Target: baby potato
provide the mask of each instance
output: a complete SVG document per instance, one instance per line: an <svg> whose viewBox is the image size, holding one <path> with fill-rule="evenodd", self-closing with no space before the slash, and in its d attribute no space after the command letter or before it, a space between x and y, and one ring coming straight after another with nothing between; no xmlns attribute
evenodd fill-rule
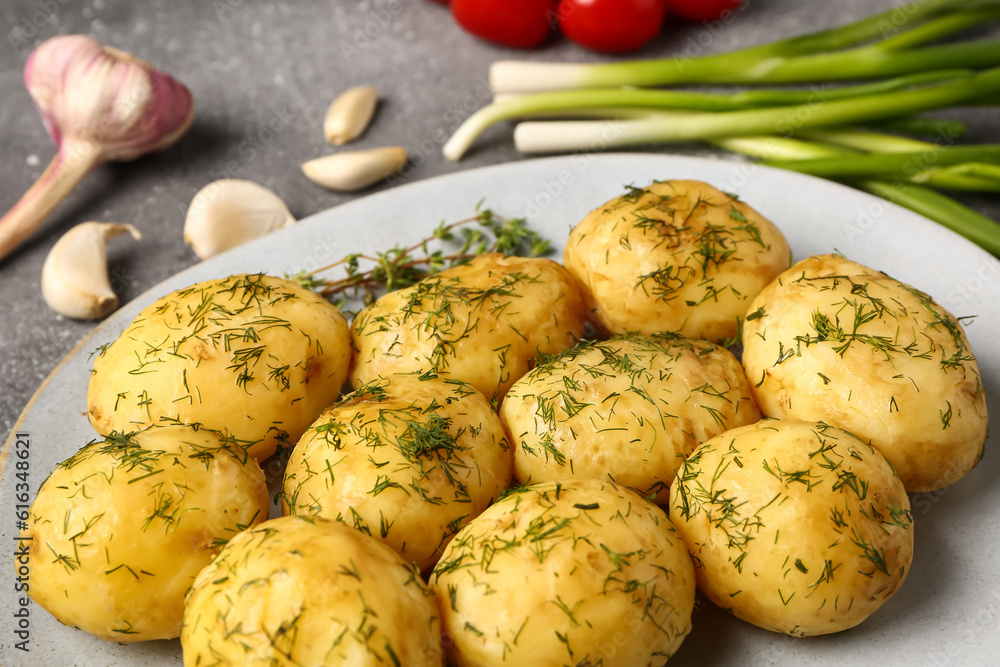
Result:
<svg viewBox="0 0 1000 667"><path fill-rule="evenodd" d="M719 341L736 339L739 324L755 295L792 262L788 242L773 224L748 205L704 182L689 180L656 181L645 188L630 187L628 192L589 213L572 231L564 249L564 265L582 286L587 305L603 328L610 333L673 331L689 337Z"/></svg>
<svg viewBox="0 0 1000 667"><path fill-rule="evenodd" d="M203 282L162 297L141 312L131 325L96 357L88 391L88 413L93 427L103 435L169 422L196 424L226 433L241 442L258 461L271 456L279 444L296 441L311 422L338 397L348 371L351 352L347 322L336 307L290 280L259 275L239 275Z"/></svg>
<svg viewBox="0 0 1000 667"><path fill-rule="evenodd" d="M959 321L927 295L880 272L835 255L821 255L801 261L783 274L756 298L745 326L743 362L754 389L754 396L765 416L822 421L852 432L873 445L891 462L909 492L932 491L956 482L979 462L987 435L987 407L978 365Z"/></svg>
<svg viewBox="0 0 1000 667"><path fill-rule="evenodd" d="M585 321L585 310L579 290L571 276L558 264L547 259L515 257L488 252L463 265L437 273L408 288L386 294L361 312L352 323L352 341L357 352L350 378L356 388L379 377L396 373L425 372L469 383L490 399L501 399L511 384L526 372L536 355L560 352L571 347L582 334Z"/></svg>
<svg viewBox="0 0 1000 667"><path fill-rule="evenodd" d="M734 429L699 446L684 463L671 490L670 516L695 560L698 587L710 600L742 619L765 629L797 636L828 634L851 628L869 617L897 591L909 571L913 550L913 529L909 501L902 484L884 457L865 442L846 432L821 423L767 420Z"/></svg>
<svg viewBox="0 0 1000 667"><path fill-rule="evenodd" d="M539 365L513 385L499 412L515 446L515 476L524 483L574 479L610 479L660 503L667 502L667 489L684 458L699 444L731 428L755 422L761 416L751 397L749 384L738 361L729 351L710 343L666 333L647 336L634 335L618 336L606 341L582 344Z"/></svg>
<svg viewBox="0 0 1000 667"><path fill-rule="evenodd" d="M595 480L575 480L564 483L548 482L517 488L468 524L446 548L429 581L440 599L449 657L458 667L600 665L607 667L629 667L665 664L690 631L695 589L692 559L664 511L614 483Z"/></svg>
<svg viewBox="0 0 1000 667"><path fill-rule="evenodd" d="M206 430L177 425L158 427L127 435L117 434L88 445L58 465L41 487L30 509L29 528L20 536L30 548L31 575L30 596L62 623L80 628L107 641L130 642L178 637L180 633L185 592L224 542L245 528L266 519L270 505L264 475L257 463L241 448Z"/></svg>
<svg viewBox="0 0 1000 667"><path fill-rule="evenodd" d="M510 484L513 464L511 451L502 426L489 401L469 385L457 381L398 374L373 381L348 396L323 414L305 433L290 455L284 478L282 506L285 513L312 515L343 521L395 548L408 561L415 561L423 571L433 567L445 545L461 527L485 509Z"/></svg>
<svg viewBox="0 0 1000 667"><path fill-rule="evenodd" d="M433 593L415 570L406 564L391 548L343 524L317 517L292 516L270 520L236 536L198 576L187 597L181 639L185 666L224 665L307 665L314 667L349 665L356 667L396 665L426 667L442 665L439 613Z"/></svg>

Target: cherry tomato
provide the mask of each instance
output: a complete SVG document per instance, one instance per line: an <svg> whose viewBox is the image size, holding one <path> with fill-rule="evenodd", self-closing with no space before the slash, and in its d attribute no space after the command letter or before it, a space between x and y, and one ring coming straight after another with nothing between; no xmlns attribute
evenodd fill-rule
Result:
<svg viewBox="0 0 1000 667"><path fill-rule="evenodd" d="M465 30L481 38L510 46L521 48L532 48L539 45L550 34L556 14L557 0L451 0L451 8L453 17Z"/></svg>
<svg viewBox="0 0 1000 667"><path fill-rule="evenodd" d="M565 35L575 42L588 48L606 52L622 52L631 51L639 48L658 34L665 14L664 0L561 0L558 9L559 25Z"/></svg>
<svg viewBox="0 0 1000 667"><path fill-rule="evenodd" d="M707 21L722 18L728 13L737 10L743 4L743 0L664 0L668 13L675 16L692 21Z"/></svg>

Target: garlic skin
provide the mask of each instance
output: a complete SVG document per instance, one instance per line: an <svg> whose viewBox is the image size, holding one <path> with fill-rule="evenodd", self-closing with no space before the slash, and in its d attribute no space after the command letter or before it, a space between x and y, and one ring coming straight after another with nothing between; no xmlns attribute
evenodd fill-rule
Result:
<svg viewBox="0 0 1000 667"><path fill-rule="evenodd" d="M184 134L193 120L194 106L190 91L182 84L145 61L115 48L104 46L86 35L62 35L48 39L32 52L25 66L24 81L50 135L61 150L65 142L82 144L99 150L102 161L129 161L147 153L167 148Z"/></svg>
<svg viewBox="0 0 1000 667"><path fill-rule="evenodd" d="M373 149L338 153L309 161L302 165L302 171L312 181L330 189L348 192L366 188L399 171L406 164L408 157L406 150L401 147L385 147Z"/></svg>
<svg viewBox="0 0 1000 667"><path fill-rule="evenodd" d="M324 122L324 132L327 143L335 145L342 145L359 137L365 130L369 124L374 114L378 98L378 93L374 87L365 85L351 88L340 94L329 107Z"/></svg>
<svg viewBox="0 0 1000 667"><path fill-rule="evenodd" d="M136 240L141 239L141 235L133 225L90 221L76 225L62 236L50 251L43 265L41 282L43 297L51 308L64 316L76 319L101 319L116 309L119 301L111 286L108 274L106 244L108 240L127 232Z"/></svg>
<svg viewBox="0 0 1000 667"><path fill-rule="evenodd" d="M189 206L184 227L184 239L199 258L203 260L281 228L286 227L296 222L283 200L271 190L250 181L239 179L221 179L208 184L197 193Z"/></svg>

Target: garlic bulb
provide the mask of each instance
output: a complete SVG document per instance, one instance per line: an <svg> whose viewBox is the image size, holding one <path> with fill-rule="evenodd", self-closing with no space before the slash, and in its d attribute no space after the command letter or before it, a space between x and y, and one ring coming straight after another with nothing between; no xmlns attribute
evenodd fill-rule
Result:
<svg viewBox="0 0 1000 667"><path fill-rule="evenodd" d="M44 299L53 310L68 317L78 319L97 319L105 317L118 307L118 298L111 286L108 274L106 244L107 240L127 232L135 239L140 239L141 235L132 225L114 223L86 222L77 225L64 234L51 249L43 265L41 285Z"/></svg>
<svg viewBox="0 0 1000 667"><path fill-rule="evenodd" d="M144 61L113 47L104 46L86 35L64 35L49 39L32 52L25 66L24 80L49 133L60 148L66 143L85 144L98 151L103 161L129 161L147 153L163 149L172 144L185 133L193 119L193 102L190 92L183 84Z"/></svg>
<svg viewBox="0 0 1000 667"><path fill-rule="evenodd" d="M250 181L239 179L222 179L209 184L197 193L189 206L184 227L184 239L200 259L205 259L296 222L283 200L270 190Z"/></svg>
<svg viewBox="0 0 1000 667"><path fill-rule="evenodd" d="M194 110L191 94L185 86L146 62L114 48L106 47L85 35L62 35L47 40L33 51L25 66L24 80L49 133L59 148L48 168L17 204L0 219L0 260L33 232L91 169L105 161L125 161L168 147L184 134L192 122Z"/></svg>

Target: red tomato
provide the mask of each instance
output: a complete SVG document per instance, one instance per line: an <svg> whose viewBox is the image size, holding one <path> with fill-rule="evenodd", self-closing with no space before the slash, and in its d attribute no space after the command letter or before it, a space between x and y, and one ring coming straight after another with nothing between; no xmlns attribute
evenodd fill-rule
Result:
<svg viewBox="0 0 1000 667"><path fill-rule="evenodd" d="M565 35L575 42L591 49L608 52L620 52L631 51L639 48L658 34L665 14L664 0L561 0L558 9L559 25Z"/></svg>
<svg viewBox="0 0 1000 667"><path fill-rule="evenodd" d="M451 0L451 8L454 18L465 30L481 38L510 46L521 48L531 48L539 45L550 33L556 13L557 0Z"/></svg>
<svg viewBox="0 0 1000 667"><path fill-rule="evenodd" d="M730 12L737 10L743 4L743 0L664 0L668 12L672 15L692 21L707 21L721 18Z"/></svg>

